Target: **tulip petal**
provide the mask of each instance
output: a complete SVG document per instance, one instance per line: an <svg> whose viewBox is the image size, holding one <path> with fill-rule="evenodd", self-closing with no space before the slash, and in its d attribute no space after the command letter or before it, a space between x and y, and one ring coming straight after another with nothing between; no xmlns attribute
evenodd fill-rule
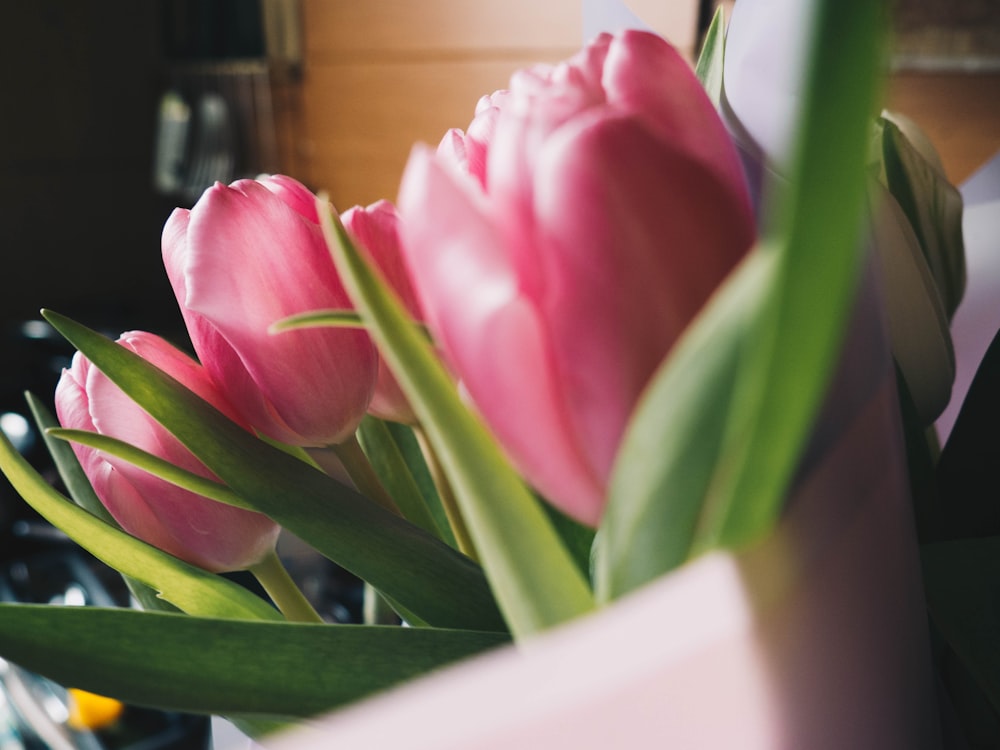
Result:
<svg viewBox="0 0 1000 750"><path fill-rule="evenodd" d="M389 201L381 200L365 208L356 206L341 214L342 223L356 243L365 249L384 279L397 295L410 315L419 321L423 317L400 250L399 219L396 209ZM411 424L415 419L412 409L384 360L380 356L374 393L368 408L368 412L380 418Z"/></svg>
<svg viewBox="0 0 1000 750"><path fill-rule="evenodd" d="M663 143L636 118L595 112L559 129L550 139L535 172L536 252L546 258L546 267L559 270L544 280L545 295L536 301L552 348L554 376L577 434L590 437L584 449L595 473L606 479L631 411L650 377L682 331L755 239L749 213L741 213L742 195L723 186L687 152Z"/></svg>
<svg viewBox="0 0 1000 750"><path fill-rule="evenodd" d="M609 106L615 110L641 119L648 128L658 135L660 141L697 158L703 166L716 172L721 185L743 185L745 180L739 161L728 134L713 105L685 59L671 46L657 36L637 31L625 31L614 38L609 48L602 80Z"/></svg>
<svg viewBox="0 0 1000 750"><path fill-rule="evenodd" d="M465 181L458 181L423 148L414 149L404 175L399 202L407 228L404 247L410 267L421 271L413 277L431 328L462 376L465 388L516 464L544 494L559 493L565 511L590 524L596 522L602 500L600 487L575 448L575 442L560 407L559 384L552 378L551 358L535 310L521 292L496 225L485 215L474 194L467 193Z"/></svg>
<svg viewBox="0 0 1000 750"><path fill-rule="evenodd" d="M351 307L337 276L317 226L309 222L264 186L252 181L240 181L230 188L218 184L207 192L192 211L183 247L164 235L164 252L167 268L183 266L183 283L173 282L185 294L181 306L204 319L215 335L196 322L188 327L203 362L217 381L225 383L233 401L243 409L247 403L256 427L279 439L300 444L322 444L340 441L354 430L364 413L371 395L377 364L374 348L365 332L347 329L304 329L273 336L267 330L274 321L312 309ZM180 254L184 260L168 257Z"/></svg>
<svg viewBox="0 0 1000 750"><path fill-rule="evenodd" d="M319 224L315 195L297 180L281 174L269 176L260 180L259 183L269 190L300 215L312 223Z"/></svg>

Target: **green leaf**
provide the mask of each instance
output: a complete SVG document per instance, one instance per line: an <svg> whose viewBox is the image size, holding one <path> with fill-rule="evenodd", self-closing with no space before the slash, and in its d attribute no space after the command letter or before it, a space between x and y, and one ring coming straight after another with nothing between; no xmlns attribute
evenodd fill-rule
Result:
<svg viewBox="0 0 1000 750"><path fill-rule="evenodd" d="M37 425L58 472L74 502L95 516L116 527L117 523L101 502L94 491L71 447L64 441L56 438L50 433L51 429L59 428L59 423L39 399L32 394L26 392L25 396Z"/></svg>
<svg viewBox="0 0 1000 750"><path fill-rule="evenodd" d="M251 619L281 619L281 615L262 599L234 583L184 562L129 535L92 515L64 497L47 483L14 448L0 431L0 467L16 491L39 513L94 556L122 573L158 590L164 598L187 613L216 617Z"/></svg>
<svg viewBox="0 0 1000 750"><path fill-rule="evenodd" d="M922 548L923 575L929 611L934 624L988 697L994 709L1000 712L1000 651L997 647L997 635L1000 631L1000 537L993 537L936 543Z"/></svg>
<svg viewBox="0 0 1000 750"><path fill-rule="evenodd" d="M269 331L275 334L302 328L323 327L367 328L368 324L355 309L325 309L302 313L285 318L271 325ZM415 322L415 323L430 340L430 335L423 323Z"/></svg>
<svg viewBox="0 0 1000 750"><path fill-rule="evenodd" d="M77 687L135 704L185 712L300 717L314 715L506 642L503 635L470 631L291 623L272 623L214 619L122 609L1 604L0 609L0 655L61 684Z"/></svg>
<svg viewBox="0 0 1000 750"><path fill-rule="evenodd" d="M774 281L749 335L739 370L722 454L708 503L714 514L703 526L697 544L700 549L744 546L770 530L781 512L787 489L823 398L841 348L846 323L854 303L863 248L861 229L865 202L866 160L871 112L875 110L882 78L884 6L865 0L827 0L818 4L793 161L787 185L772 184L773 204L758 251L776 255Z"/></svg>
<svg viewBox="0 0 1000 750"><path fill-rule="evenodd" d="M426 503L424 497L403 456L392 434L384 422L368 415L359 426L358 439L374 470L390 495L398 506L404 517L421 528L439 538L444 539L444 531L439 528Z"/></svg>
<svg viewBox="0 0 1000 750"><path fill-rule="evenodd" d="M722 447L738 367L748 331L770 291L774 267L773 256L757 252L749 255L685 332L647 388L624 435L609 485L609 496L595 550L595 587L600 601L610 601L683 564L694 552L696 530L709 509L705 507Z"/></svg>
<svg viewBox="0 0 1000 750"><path fill-rule="evenodd" d="M539 503L582 575L589 579L591 577L594 542L596 535L596 530L571 518L539 496Z"/></svg>
<svg viewBox="0 0 1000 750"><path fill-rule="evenodd" d="M707 31L695 70L696 75L710 98L718 109L720 103L723 86L725 24L723 9L720 5L716 10L711 23Z"/></svg>
<svg viewBox="0 0 1000 750"><path fill-rule="evenodd" d="M881 117L882 143L881 154L886 186L902 208L913 228L950 320L962 298L965 289L966 275L962 221L963 201L960 193L914 146L895 123Z"/></svg>
<svg viewBox="0 0 1000 750"><path fill-rule="evenodd" d="M324 233L346 289L366 320L381 352L414 409L453 486L461 510L498 601L515 638L564 622L594 609L590 588L535 498L507 462L499 447L479 420L461 401L452 381L424 337L414 326L394 295L363 260L344 229L322 198L318 204Z"/></svg>
<svg viewBox="0 0 1000 750"><path fill-rule="evenodd" d="M120 458L151 474L179 487L224 504L250 510L254 510L252 506L237 495L227 486L188 471L125 442L90 431L60 428L51 428L46 432L53 437L91 447L112 456Z"/></svg>
<svg viewBox="0 0 1000 750"><path fill-rule="evenodd" d="M318 327L337 327L362 328L366 326L357 311L347 309L322 309L294 315L276 322L270 326L269 332L276 334L296 329Z"/></svg>
<svg viewBox="0 0 1000 750"><path fill-rule="evenodd" d="M45 318L125 392L175 436L240 497L339 565L365 580L425 622L435 626L503 631L504 623L481 569L472 561L405 520L385 510L297 458L254 437L165 373L125 348L56 312L44 311Z"/></svg>
<svg viewBox="0 0 1000 750"><path fill-rule="evenodd" d="M451 546L458 546L431 472L414 429L406 425L393 422L385 422L386 426L393 438L400 453L421 493L437 527L443 531L443 537Z"/></svg>

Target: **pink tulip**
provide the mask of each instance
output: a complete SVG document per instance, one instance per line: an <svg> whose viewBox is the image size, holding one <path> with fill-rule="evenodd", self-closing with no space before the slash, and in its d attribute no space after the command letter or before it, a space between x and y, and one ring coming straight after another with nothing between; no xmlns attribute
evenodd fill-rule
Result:
<svg viewBox="0 0 1000 750"><path fill-rule="evenodd" d="M371 398L379 365L374 347L366 332L350 329L312 328L271 335L269 325L291 315L321 308L343 309L353 307L339 280L317 222L315 196L291 178L278 176L258 181L243 180L210 188L190 211L178 208L169 218L163 232L163 259L194 347L203 365L246 421L267 436L293 445L316 446L341 442L354 432Z"/></svg>
<svg viewBox="0 0 1000 750"><path fill-rule="evenodd" d="M395 207L389 201L381 200L364 208L357 206L348 210L341 215L342 222L354 241L365 249L384 279L400 298L408 312L417 320L422 320L422 315L406 268L403 261L399 243L399 218ZM378 375L375 390L369 409L370 413L381 418L411 424L415 419L411 406L384 361L380 357Z"/></svg>
<svg viewBox="0 0 1000 750"><path fill-rule="evenodd" d="M215 572L242 570L258 562L274 549L280 527L261 514L221 504L176 487L124 461L91 448L74 444L73 448L102 503L125 531L190 563ZM70 368L64 371L56 389L55 404L59 421L64 427L85 430L120 439L194 473L214 479L213 475L178 441L78 352ZM124 333L118 343L160 368L237 422L239 418L200 365L162 339L145 332Z"/></svg>
<svg viewBox="0 0 1000 750"><path fill-rule="evenodd" d="M483 100L467 133L449 132L436 154L426 148L415 148L404 174L400 195L404 253L428 323L475 404L521 471L553 503L582 522L597 524L603 508L607 482L624 428L644 386L685 327L754 241L755 229L741 167L727 132L687 63L661 37L629 31L600 37L569 61L554 67L537 67L514 74L509 91Z"/></svg>

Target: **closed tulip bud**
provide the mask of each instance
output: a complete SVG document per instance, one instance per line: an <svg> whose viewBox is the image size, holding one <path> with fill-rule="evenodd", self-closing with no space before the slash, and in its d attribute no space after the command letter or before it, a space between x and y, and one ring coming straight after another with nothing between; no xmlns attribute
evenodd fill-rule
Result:
<svg viewBox="0 0 1000 750"><path fill-rule="evenodd" d="M400 298L407 311L414 319L421 320L422 316L399 246L399 218L395 207L389 201L381 200L366 207L355 206L341 214L342 222L354 241L364 249L387 283ZM384 361L380 357L378 375L374 394L368 412L380 418L405 423L413 423L415 418L411 406Z"/></svg>
<svg viewBox="0 0 1000 750"><path fill-rule="evenodd" d="M608 479L623 432L641 392L682 331L755 240L755 228L741 167L727 131L687 63L661 37L630 31L601 36L571 60L553 67L537 67L514 74L509 91L483 100L467 132L450 131L437 152L417 147L405 170L400 195L404 254L428 324L475 405L525 477L562 510L584 522L596 525L603 509Z"/></svg>
<svg viewBox="0 0 1000 750"><path fill-rule="evenodd" d="M345 328L303 328L275 335L268 332L272 323L292 315L322 308L346 309L353 307L336 272L318 224L314 196L305 187L288 177L271 177L260 181L240 180L227 187L219 183L208 190L191 210L176 209L163 230L162 250L165 265L198 358L243 418L264 435L292 445L317 446L341 442L352 434L366 412L374 387L379 364L373 343L365 331Z"/></svg>
<svg viewBox="0 0 1000 750"><path fill-rule="evenodd" d="M88 447L74 444L73 448L99 499L125 531L179 558L213 572L240 571L260 561L274 549L280 527L261 514L221 504L175 486L123 460ZM80 353L76 354L69 369L64 370L56 389L55 406L62 427L91 431L122 440L189 471L214 480L214 476L178 441ZM125 333L117 342L161 369L234 420L239 418L199 364L156 335L140 332Z"/></svg>

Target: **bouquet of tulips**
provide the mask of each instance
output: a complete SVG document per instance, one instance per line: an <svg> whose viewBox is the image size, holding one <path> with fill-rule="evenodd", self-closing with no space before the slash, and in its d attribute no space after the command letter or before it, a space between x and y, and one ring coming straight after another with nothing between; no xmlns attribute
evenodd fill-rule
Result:
<svg viewBox="0 0 1000 750"><path fill-rule="evenodd" d="M215 184L190 210L176 209L163 229L162 256L196 357L148 332L126 332L116 343L51 310L44 317L79 350L57 387L54 418L39 397L30 397L69 496L50 486L4 441L0 466L24 499L71 538L126 577L136 606L127 610L0 604L0 655L69 685L138 704L229 716L255 736L281 728L491 649L613 612L626 599L720 554L749 560L781 532L791 497L810 483L817 457L854 438L816 439L818 415L838 412L829 392L852 330L881 330L882 295L870 296L873 264L862 239L873 184L893 209L884 236L947 270L924 289L958 304L962 270L949 187L891 121L870 122L880 89L883 24L879 3L818 2L795 147L781 177L759 184L722 118L725 35L717 17L695 70L662 38L639 30L600 35L565 63L518 71L507 90L482 98L467 129L449 131L436 149L417 145L403 174L398 200L338 211L289 176ZM283 528L366 583L366 595L408 626L325 624L282 566L274 546ZM897 394L891 377L890 441L909 436L913 455L928 448L924 430L935 405ZM887 292L889 319L905 330L906 296ZM220 574L244 570L258 578L265 597ZM927 646L919 600L913 642ZM904 386L921 368L898 370ZM877 320L857 318L867 303Z"/></svg>

